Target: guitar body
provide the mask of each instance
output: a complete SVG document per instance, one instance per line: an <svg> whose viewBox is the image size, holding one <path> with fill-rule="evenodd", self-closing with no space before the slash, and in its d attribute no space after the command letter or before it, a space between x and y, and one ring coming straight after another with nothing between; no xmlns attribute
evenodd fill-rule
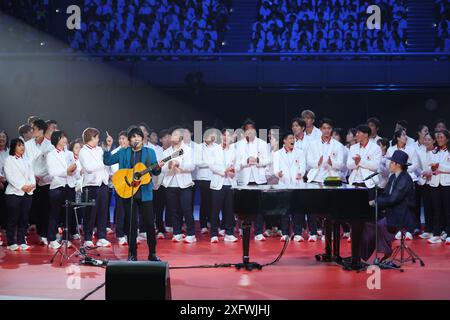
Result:
<svg viewBox="0 0 450 320"><path fill-rule="evenodd" d="M112 177L112 182L114 186L115 190L120 197L126 199L130 198L136 194L139 189L140 185L145 185L150 183L152 178L150 173L143 174L138 181L133 179L133 169L119 169ZM148 168L142 163L137 163L134 168L135 173L142 172Z"/></svg>

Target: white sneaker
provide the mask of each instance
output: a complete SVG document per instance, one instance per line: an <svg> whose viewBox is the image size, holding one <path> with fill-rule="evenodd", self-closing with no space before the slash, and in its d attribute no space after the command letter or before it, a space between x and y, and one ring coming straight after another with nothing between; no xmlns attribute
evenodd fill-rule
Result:
<svg viewBox="0 0 450 320"><path fill-rule="evenodd" d="M111 247L111 243L108 240L104 239L99 239L96 244L96 246L101 247Z"/></svg>
<svg viewBox="0 0 450 320"><path fill-rule="evenodd" d="M273 233L272 234L272 230L265 230L263 234L264 237L272 237Z"/></svg>
<svg viewBox="0 0 450 320"><path fill-rule="evenodd" d="M320 236L322 236L323 233L321 229L318 229L317 231L317 235Z"/></svg>
<svg viewBox="0 0 450 320"><path fill-rule="evenodd" d="M17 251L20 250L20 246L16 245L18 244L15 244L7 246L7 250L13 251Z"/></svg>
<svg viewBox="0 0 450 320"><path fill-rule="evenodd" d="M107 227L106 230L107 234L113 234L114 232L111 228Z"/></svg>
<svg viewBox="0 0 450 320"><path fill-rule="evenodd" d="M73 236L72 234L72 239L75 240L80 240L81 238L80 234L74 234Z"/></svg>
<svg viewBox="0 0 450 320"><path fill-rule="evenodd" d="M401 231L398 231L396 235L395 234L395 239L398 240L402 239L401 238Z"/></svg>
<svg viewBox="0 0 450 320"><path fill-rule="evenodd" d="M288 241L289 237L288 235L283 235L282 237L281 235L280 242L284 242Z"/></svg>
<svg viewBox="0 0 450 320"><path fill-rule="evenodd" d="M308 242L316 242L317 240L317 235L310 235L308 239Z"/></svg>
<svg viewBox="0 0 450 320"><path fill-rule="evenodd" d="M156 238L159 239L165 239L165 236L163 232L158 232Z"/></svg>
<svg viewBox="0 0 450 320"><path fill-rule="evenodd" d="M294 237L294 241L297 242L304 242L304 238L300 235L295 235Z"/></svg>
<svg viewBox="0 0 450 320"><path fill-rule="evenodd" d="M265 241L266 239L263 234L259 234L255 236L254 239L256 241Z"/></svg>
<svg viewBox="0 0 450 320"><path fill-rule="evenodd" d="M127 241L127 240L126 236L122 237L119 237L118 242L119 245L124 246L128 244Z"/></svg>
<svg viewBox="0 0 450 320"><path fill-rule="evenodd" d="M140 232L137 238L139 241L145 241L147 240L147 236L145 232L141 233Z"/></svg>
<svg viewBox="0 0 450 320"><path fill-rule="evenodd" d="M165 227L166 232L172 234L173 234L173 227Z"/></svg>
<svg viewBox="0 0 450 320"><path fill-rule="evenodd" d="M224 240L226 242L236 242L238 241L238 237L237 239L234 235L225 235Z"/></svg>
<svg viewBox="0 0 450 320"><path fill-rule="evenodd" d="M441 237L442 241L445 241L447 237L447 233L446 232L442 232Z"/></svg>
<svg viewBox="0 0 450 320"><path fill-rule="evenodd" d="M273 233L272 233L274 237L282 237L283 235L282 230L277 230Z"/></svg>
<svg viewBox="0 0 450 320"><path fill-rule="evenodd" d="M428 243L433 244L442 243L442 241L441 237L437 236L434 236L430 238L427 241Z"/></svg>
<svg viewBox="0 0 450 320"><path fill-rule="evenodd" d="M220 229L222 230L219 230L219 236L224 237L225 237L226 231L224 229Z"/></svg>
<svg viewBox="0 0 450 320"><path fill-rule="evenodd" d="M92 241L85 241L83 246L86 248L93 248L95 247Z"/></svg>
<svg viewBox="0 0 450 320"><path fill-rule="evenodd" d="M405 240L413 240L413 236L410 232L406 232L405 236Z"/></svg>
<svg viewBox="0 0 450 320"><path fill-rule="evenodd" d="M347 239L351 237L351 236L350 232L344 232L342 237L343 239Z"/></svg>
<svg viewBox="0 0 450 320"><path fill-rule="evenodd" d="M183 241L183 235L181 234L177 234L179 235L173 235L172 240L174 242L179 242Z"/></svg>
<svg viewBox="0 0 450 320"><path fill-rule="evenodd" d="M201 234L208 234L209 232L208 228L202 228L201 230Z"/></svg>
<svg viewBox="0 0 450 320"><path fill-rule="evenodd" d="M185 242L183 243L194 243L198 240L196 240L196 236L194 235L192 236L186 236L183 241Z"/></svg>
<svg viewBox="0 0 450 320"><path fill-rule="evenodd" d="M326 239L326 238L323 234L321 237L322 242L323 241L327 240Z"/></svg>
<svg viewBox="0 0 450 320"><path fill-rule="evenodd" d="M446 245L450 245L450 237L447 237L445 243Z"/></svg>
<svg viewBox="0 0 450 320"><path fill-rule="evenodd" d="M434 234L425 232L421 234L418 236L422 239L428 239L434 236L432 235Z"/></svg>
<svg viewBox="0 0 450 320"><path fill-rule="evenodd" d="M31 247L27 244L21 244L20 247L20 251L29 251Z"/></svg>
<svg viewBox="0 0 450 320"><path fill-rule="evenodd" d="M46 237L41 237L40 240L40 245L43 245L48 246L48 241Z"/></svg>
<svg viewBox="0 0 450 320"><path fill-rule="evenodd" d="M351 237L348 237L347 239L347 243L351 243Z"/></svg>
<svg viewBox="0 0 450 320"><path fill-rule="evenodd" d="M59 249L61 246L61 244L56 240L52 241L51 241L48 246L52 249Z"/></svg>
<svg viewBox="0 0 450 320"><path fill-rule="evenodd" d="M239 230L239 236L241 236L242 238L243 234L243 230L241 227Z"/></svg>
<svg viewBox="0 0 450 320"><path fill-rule="evenodd" d="M218 243L219 241L218 237L217 236L213 236L210 241L212 243Z"/></svg>

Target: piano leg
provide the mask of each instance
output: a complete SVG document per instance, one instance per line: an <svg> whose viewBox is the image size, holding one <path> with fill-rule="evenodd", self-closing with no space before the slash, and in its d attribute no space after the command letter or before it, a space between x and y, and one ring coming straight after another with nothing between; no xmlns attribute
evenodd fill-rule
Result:
<svg viewBox="0 0 450 320"><path fill-rule="evenodd" d="M319 254L315 256L316 260L319 261L329 262L333 261L332 252L332 227L331 222L327 217L324 221L324 235L326 240L325 241L325 253L323 254Z"/></svg>
<svg viewBox="0 0 450 320"><path fill-rule="evenodd" d="M242 241L243 245L243 262L235 265L236 269L240 269L243 268L249 271L256 269L261 270L262 266L258 263L254 262L250 262L249 250L250 248L250 234L252 221L248 219L245 219L242 221L243 237Z"/></svg>
<svg viewBox="0 0 450 320"><path fill-rule="evenodd" d="M351 223L351 235L352 239L351 246L351 258L350 263L344 264L344 270L354 270L359 271L365 268L367 264L361 261L360 250L362 235L363 230L364 226L364 221L355 221Z"/></svg>
<svg viewBox="0 0 450 320"><path fill-rule="evenodd" d="M339 222L335 221L333 224L333 255L335 262L339 263L339 265L342 261L342 259L340 255L340 228L341 224Z"/></svg>

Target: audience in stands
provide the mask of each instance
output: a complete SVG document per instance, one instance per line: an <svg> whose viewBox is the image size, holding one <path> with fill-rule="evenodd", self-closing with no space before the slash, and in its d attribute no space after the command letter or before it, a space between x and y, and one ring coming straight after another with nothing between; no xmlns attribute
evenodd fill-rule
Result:
<svg viewBox="0 0 450 320"><path fill-rule="evenodd" d="M437 33L435 50L438 52L450 52L450 39L449 35L450 31L450 0L435 0L435 10Z"/></svg>

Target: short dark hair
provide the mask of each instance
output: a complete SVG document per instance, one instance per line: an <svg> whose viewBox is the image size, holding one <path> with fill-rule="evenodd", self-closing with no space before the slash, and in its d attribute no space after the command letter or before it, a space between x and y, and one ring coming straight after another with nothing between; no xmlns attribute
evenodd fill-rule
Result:
<svg viewBox="0 0 450 320"><path fill-rule="evenodd" d="M53 146L56 147L59 142L62 138L62 137L66 137L65 133L64 132L60 130L57 130L52 133L50 141Z"/></svg>
<svg viewBox="0 0 450 320"><path fill-rule="evenodd" d="M56 124L57 124L59 123L55 120L48 120L46 121L47 125Z"/></svg>
<svg viewBox="0 0 450 320"><path fill-rule="evenodd" d="M319 127L322 127L323 124L327 124L331 126L332 128L333 126L333 121L329 118L323 118L319 123Z"/></svg>
<svg viewBox="0 0 450 320"><path fill-rule="evenodd" d="M23 137L23 135L29 132L30 131L32 131L32 127L30 125L26 124L23 124L19 126L18 130L18 134Z"/></svg>
<svg viewBox="0 0 450 320"><path fill-rule="evenodd" d="M302 118L298 117L296 117L291 120L291 129L295 121L300 127L306 128L304 127L306 127L306 123L305 122Z"/></svg>
<svg viewBox="0 0 450 320"><path fill-rule="evenodd" d="M38 128L39 131L41 131L41 130L45 133L47 131L48 127L47 123L43 120L41 119L37 119L33 121L33 126Z"/></svg>
<svg viewBox="0 0 450 320"><path fill-rule="evenodd" d="M400 138L404 131L403 129L399 129L395 131L393 136L392 143L393 147L395 145L397 145L398 141L399 137Z"/></svg>
<svg viewBox="0 0 450 320"><path fill-rule="evenodd" d="M347 133L350 132L354 135L352 136L355 136L357 132L357 129L355 128L349 128L347 132Z"/></svg>
<svg viewBox="0 0 450 320"><path fill-rule="evenodd" d="M27 119L27 124L31 126L34 122L35 121L39 119L39 117L35 116L29 116Z"/></svg>
<svg viewBox="0 0 450 320"><path fill-rule="evenodd" d="M141 126L145 128L149 135L150 133L150 127L144 122L142 122L138 124L138 127L142 127Z"/></svg>
<svg viewBox="0 0 450 320"><path fill-rule="evenodd" d="M131 126L129 129L128 127L127 136L130 141L131 139L134 135L138 135L142 137L143 140L144 138L144 134L140 127L136 126Z"/></svg>
<svg viewBox="0 0 450 320"><path fill-rule="evenodd" d="M93 138L99 135L100 133L98 129L89 127L84 130L82 135L83 139L83 142L86 143L90 142Z"/></svg>
<svg viewBox="0 0 450 320"><path fill-rule="evenodd" d="M256 123L252 120L249 118L248 118L243 122L242 127L242 129L245 130L245 127L249 125L254 126L252 127L256 129Z"/></svg>
<svg viewBox="0 0 450 320"><path fill-rule="evenodd" d="M407 129L408 125L408 122L405 120L399 120L395 123L401 126L406 129Z"/></svg>
<svg viewBox="0 0 450 320"><path fill-rule="evenodd" d="M79 138L76 139L70 142L68 150L73 152L74 147L78 142L81 145L83 145L83 143L81 139Z"/></svg>
<svg viewBox="0 0 450 320"><path fill-rule="evenodd" d="M161 138L167 135L171 135L170 134L168 129L163 129L159 131L159 138Z"/></svg>
<svg viewBox="0 0 450 320"><path fill-rule="evenodd" d="M123 130L119 132L118 137L124 136L128 138L127 133L127 131Z"/></svg>
<svg viewBox="0 0 450 320"><path fill-rule="evenodd" d="M183 126L179 126L175 125L168 129L170 134L172 135L174 131L178 130L182 130L185 129L189 130L189 129Z"/></svg>
<svg viewBox="0 0 450 320"><path fill-rule="evenodd" d="M447 123L445 119L441 118L437 119L434 123L434 127L433 130L439 123L443 123L447 129Z"/></svg>
<svg viewBox="0 0 450 320"><path fill-rule="evenodd" d="M292 131L288 130L286 131L281 134L282 140L283 141L290 135L294 135Z"/></svg>
<svg viewBox="0 0 450 320"><path fill-rule="evenodd" d="M19 145L25 145L25 143L19 138L15 138L13 139L12 139L10 144L9 155L14 156L16 152L16 147Z"/></svg>
<svg viewBox="0 0 450 320"><path fill-rule="evenodd" d="M332 130L332 134L335 133L339 136L340 140L341 143L345 143L346 141L346 137L345 139L344 133L342 128L333 128Z"/></svg>
<svg viewBox="0 0 450 320"><path fill-rule="evenodd" d="M371 118L368 118L366 123L369 124L369 123L373 123L377 129L380 128L381 124L380 120L378 118L374 117L369 117Z"/></svg>
<svg viewBox="0 0 450 320"><path fill-rule="evenodd" d="M192 125L188 123L186 123L181 126L176 127L178 128L182 128L187 130L192 134L194 131L194 129Z"/></svg>
<svg viewBox="0 0 450 320"><path fill-rule="evenodd" d="M379 144L387 148L389 148L390 142L389 144L389 140L385 138L382 138L378 140L377 143L378 144Z"/></svg>
<svg viewBox="0 0 450 320"><path fill-rule="evenodd" d="M356 131L359 131L370 136L371 132L371 130L367 124L361 124L356 127Z"/></svg>

